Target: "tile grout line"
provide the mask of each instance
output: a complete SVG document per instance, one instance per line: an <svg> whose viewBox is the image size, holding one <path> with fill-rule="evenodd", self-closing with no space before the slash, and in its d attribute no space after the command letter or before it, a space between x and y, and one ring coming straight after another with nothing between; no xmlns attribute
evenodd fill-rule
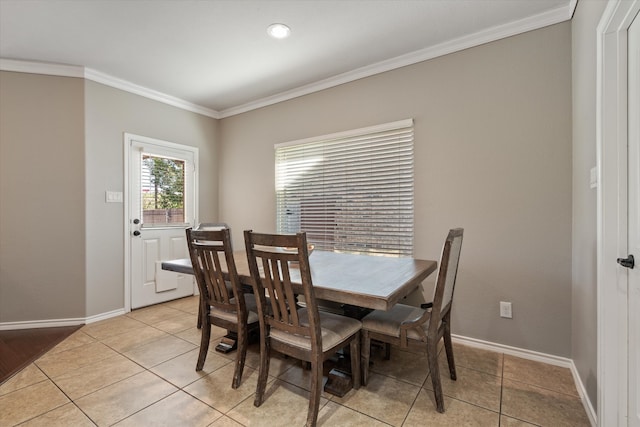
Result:
<svg viewBox="0 0 640 427"><path fill-rule="evenodd" d="M415 405L419 397L420 393L423 389L424 388L424 383L428 380L430 375L432 375L430 371L425 380L425 382L423 382L423 385L418 388L418 391L413 401L403 419L401 425L402 427L406 423L407 419L411 413L411 412Z"/></svg>
<svg viewBox="0 0 640 427"><path fill-rule="evenodd" d="M188 392L184 389L205 377L196 379L182 386L175 384L161 374L152 371L155 367L183 356L193 350L193 349L180 354L171 356L170 358L147 368L129 357L125 354L103 342L102 340L125 333L126 331L106 338L98 339L87 333L85 334L110 349L116 354L122 356L126 359L142 369L139 373L146 372L151 374L155 377L171 385L176 389L167 395L151 403L118 421L119 422L131 417L167 398L181 391L192 398L213 409L222 415L214 421L214 423L224 417L242 424L228 414L251 397L251 395L242 400L225 412L219 410ZM69 401L55 408L50 409L45 412L29 419L31 420L59 409L68 403L72 403L91 423L95 423L91 417L76 404L60 387L56 381L36 364L37 360L31 362L46 378L33 384L45 381L51 381L54 385ZM506 357L504 353L499 353L502 363L500 371L500 393L498 413L498 426L502 425L504 406L505 388L505 361ZM193 334L190 327L183 329L170 332L165 331L143 321L128 317L147 326L167 334L167 335L196 346L199 346L188 339L178 335L181 334L191 338ZM570 397L575 397L575 395L525 381L509 379L510 381L547 391ZM427 391L425 384L429 381L430 371L420 387L418 385L418 391L400 425L406 424L410 412L414 409L420 393L423 390ZM327 399L327 402L321 409L326 407L330 402L334 402L339 406L355 412L374 420L387 424L389 424L371 415L349 407L331 399ZM373 371L377 374L411 386L417 386L407 381L381 372ZM475 406L482 409L488 410L488 408L454 397L448 397L451 399ZM282 379L278 376L273 377L275 381L282 381L305 391L306 389L286 380ZM474 371L489 375L494 375L479 369L467 368ZM117 384L137 374L133 374L110 385ZM80 397L82 398L103 389L108 386L106 386ZM185 316L191 316L194 314L189 312L175 309L184 313ZM205 375L209 375L223 367L219 367ZM295 367L289 366L281 375ZM442 355L443 349L441 348L438 355ZM509 417L511 418L525 422L516 417ZM91 343L86 343L81 346L85 346ZM188 334L183 334L188 331Z"/></svg>
<svg viewBox="0 0 640 427"><path fill-rule="evenodd" d="M251 395L237 403L237 404L231 407L228 411L224 412L212 406L206 402L202 401L201 399L183 389L200 380L201 379L197 379L188 384L183 387L177 387L181 391L211 408L220 413L222 415L218 419L223 418L221 417L226 417L244 426L241 422L237 420L229 414L234 409L253 397ZM302 390L306 390L297 385L281 379L278 377L273 377L273 381L282 381L286 383L301 389ZM181 337L175 334L186 331L187 329L179 331L175 332L177 333L171 332L166 332L173 336L188 342L190 342ZM147 369L147 370L157 376L161 379L175 386L175 385L159 375ZM214 371L206 375L209 375L229 364L224 364L226 365L220 367ZM182 355L178 355L168 360L174 359ZM293 365L286 370L293 369ZM329 399L325 405L332 401ZM193 313L185 312L185 314L191 314ZM134 319L144 323L142 320ZM153 325L147 325L153 327ZM231 359L229 363L232 363ZM165 361L160 363L165 363ZM371 418L373 417L368 416ZM162 331L165 332L167 331Z"/></svg>
<svg viewBox="0 0 640 427"><path fill-rule="evenodd" d="M143 369L141 371L132 375L100 388L80 397L83 398L131 378L136 375L145 372L155 376L165 382L175 387L175 391L155 401L133 413L115 422L114 424L122 421L142 411L164 399L182 390L183 389L175 385L166 379L157 374L141 364L132 359L123 352L107 344L103 340L125 334L126 332L113 335L100 339L87 334L93 338L98 342L113 350L116 354L128 360ZM76 402L61 389L55 381L46 374L45 374L54 384L70 401L77 408L93 423L96 424L94 420L83 410L78 406ZM131 319L141 322L147 326L168 334L169 335L180 339L186 341L172 333L167 332L157 328L155 326L134 318ZM151 367L152 368L187 353L185 353L178 355ZM156 339L149 342L157 341Z"/></svg>
<svg viewBox="0 0 640 427"><path fill-rule="evenodd" d="M70 403L86 416L88 420L97 426L96 422L84 411L80 408L72 398L58 385L56 381L45 372L40 367L36 365L36 361L32 362L37 368L39 370L44 374L48 381L49 381L70 401L55 408L51 409L28 420L26 420L20 423L21 424L42 416L46 414L56 410Z"/></svg>

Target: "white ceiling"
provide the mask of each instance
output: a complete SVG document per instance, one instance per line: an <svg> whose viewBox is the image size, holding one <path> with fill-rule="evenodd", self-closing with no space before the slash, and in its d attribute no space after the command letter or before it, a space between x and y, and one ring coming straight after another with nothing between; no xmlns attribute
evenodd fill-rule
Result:
<svg viewBox="0 0 640 427"><path fill-rule="evenodd" d="M83 67L85 77L158 98L163 97L198 108L213 117L224 117L480 44L570 19L577 0L293 0L286 1L201 0L0 0L0 54L2 69L18 68L19 60L71 65ZM275 22L287 23L293 32L287 40L274 40L267 36L266 27Z"/></svg>

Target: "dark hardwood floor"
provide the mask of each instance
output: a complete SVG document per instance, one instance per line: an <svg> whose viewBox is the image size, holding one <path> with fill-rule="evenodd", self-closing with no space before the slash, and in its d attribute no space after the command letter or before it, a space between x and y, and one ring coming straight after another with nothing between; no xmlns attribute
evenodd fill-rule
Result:
<svg viewBox="0 0 640 427"><path fill-rule="evenodd" d="M47 351L63 340L82 326L77 326L27 329L4 331L0 331L0 385Z"/></svg>

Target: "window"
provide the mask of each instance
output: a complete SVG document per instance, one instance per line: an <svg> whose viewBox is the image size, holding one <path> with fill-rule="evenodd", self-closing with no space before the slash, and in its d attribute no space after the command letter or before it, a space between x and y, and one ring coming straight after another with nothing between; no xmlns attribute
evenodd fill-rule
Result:
<svg viewBox="0 0 640 427"><path fill-rule="evenodd" d="M276 172L277 228L279 233L307 232L308 240L321 250L393 256L411 256L413 251L413 121L409 119L382 125L276 145Z"/></svg>
<svg viewBox="0 0 640 427"><path fill-rule="evenodd" d="M185 168L185 161L143 153L141 161L141 198L142 202L143 224L147 226L173 224L184 224Z"/></svg>

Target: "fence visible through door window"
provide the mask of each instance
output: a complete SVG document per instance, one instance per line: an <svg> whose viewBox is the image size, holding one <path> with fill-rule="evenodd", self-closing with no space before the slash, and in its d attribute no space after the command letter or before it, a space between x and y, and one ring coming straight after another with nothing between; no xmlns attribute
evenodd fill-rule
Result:
<svg viewBox="0 0 640 427"><path fill-rule="evenodd" d="M307 238L321 250L392 256L411 256L413 252L413 169L414 165L413 142L413 121L409 119L401 121L350 131L276 145L276 180L277 230L282 233L307 232Z"/></svg>

